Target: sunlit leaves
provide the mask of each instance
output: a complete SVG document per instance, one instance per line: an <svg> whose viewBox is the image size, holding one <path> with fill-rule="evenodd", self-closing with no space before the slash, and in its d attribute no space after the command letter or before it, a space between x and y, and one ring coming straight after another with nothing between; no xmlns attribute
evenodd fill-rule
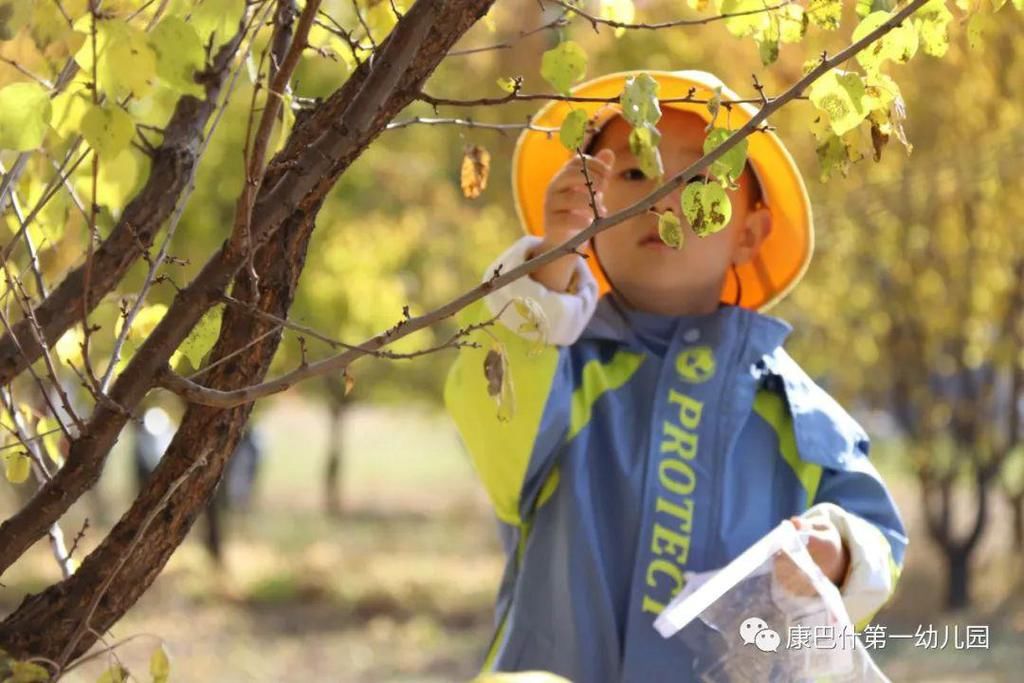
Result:
<svg viewBox="0 0 1024 683"><path fill-rule="evenodd" d="M918 49L918 39L915 23L904 21L867 46L857 54L857 59L867 72L877 71L885 61L904 63L910 60ZM893 18L891 12L874 12L863 19L854 30L851 39L854 43L859 41Z"/></svg>
<svg viewBox="0 0 1024 683"><path fill-rule="evenodd" d="M808 7L807 12L808 18L811 23L820 28L827 30L834 30L838 28L840 24L842 12L842 0L811 0Z"/></svg>
<svg viewBox="0 0 1024 683"><path fill-rule="evenodd" d="M661 240L667 245L677 249L681 248L684 242L684 236L681 224L678 218L672 210L669 209L659 214L658 225L658 233Z"/></svg>
<svg viewBox="0 0 1024 683"><path fill-rule="evenodd" d="M713 182L703 182L698 181L689 183L682 193L681 199L682 211L696 234L701 238L719 231L726 227L731 218L732 210L730 201L725 191L720 184Z"/></svg>
<svg viewBox="0 0 1024 683"><path fill-rule="evenodd" d="M201 97L204 93L203 88L196 83L194 77L195 72L203 68L205 61L203 45L194 27L180 18L171 16L164 19L154 28L150 35L150 40L157 57L156 67L157 73L167 84L185 94Z"/></svg>
<svg viewBox="0 0 1024 683"><path fill-rule="evenodd" d="M727 185L732 185L740 176L747 160L748 138L743 138L711 164L710 173ZM703 153L707 154L719 146L732 135L733 131L721 128L713 128L708 134L703 145Z"/></svg>
<svg viewBox="0 0 1024 683"><path fill-rule="evenodd" d="M831 126L836 135L841 135L859 125L869 113L864 105L865 89L862 77L855 73L834 69L823 75L808 88L809 98L816 107L828 115Z"/></svg>
<svg viewBox="0 0 1024 683"><path fill-rule="evenodd" d="M945 56L949 46L949 24L953 17L944 0L930 0L917 11L913 16L920 40L921 48L926 54L937 57Z"/></svg>
<svg viewBox="0 0 1024 683"><path fill-rule="evenodd" d="M541 67L541 75L559 93L568 95L572 86L582 80L586 76L587 62L587 56L582 47L573 41L564 41L554 48L543 53Z"/></svg>
<svg viewBox="0 0 1024 683"><path fill-rule="evenodd" d="M74 88L69 88L52 99L52 114L50 124L59 135L66 140L70 139L81 132L82 120L93 104L84 89Z"/></svg>
<svg viewBox="0 0 1024 683"><path fill-rule="evenodd" d="M96 683L125 683L129 674L128 670L119 664L114 664L100 675Z"/></svg>
<svg viewBox="0 0 1024 683"><path fill-rule="evenodd" d="M581 109L577 109L570 112L563 121L560 127L559 134L559 138L562 144L570 150L574 150L582 144L584 139L588 117L585 111Z"/></svg>
<svg viewBox="0 0 1024 683"><path fill-rule="evenodd" d="M38 664L31 662L19 661L21 662L12 662L10 668L10 675L4 682L10 681L10 683L45 683L52 678L49 671L44 667Z"/></svg>
<svg viewBox="0 0 1024 683"><path fill-rule="evenodd" d="M94 65L99 89L108 95L119 98L127 96L143 97L152 90L156 74L157 54L150 44L148 36L143 30L121 19L110 19L96 20L95 59L94 54L94 42L91 36L93 19L89 14L76 21L75 29L89 36L75 55L75 60L86 74L92 75Z"/></svg>
<svg viewBox="0 0 1024 683"><path fill-rule="evenodd" d="M196 2L190 21L203 44L207 44L213 35L213 45L217 47L225 42L239 30L239 26L245 11L245 0L202 0L201 4Z"/></svg>
<svg viewBox="0 0 1024 683"><path fill-rule="evenodd" d="M490 153L483 147L476 145L466 147L461 167L460 184L464 196L471 199L479 197L486 187L490 169Z"/></svg>
<svg viewBox="0 0 1024 683"><path fill-rule="evenodd" d="M35 83L14 83L0 89L0 149L20 151L30 150L38 147L42 144L51 116L51 105L47 91Z"/></svg>
<svg viewBox="0 0 1024 683"><path fill-rule="evenodd" d="M134 125L130 115L115 105L92 105L82 119L82 133L86 140L101 158L112 158L118 155L127 148L134 133Z"/></svg>
<svg viewBox="0 0 1024 683"><path fill-rule="evenodd" d="M601 0L600 7L600 17L615 22L628 24L633 22L635 15L635 8L633 0ZM619 37L625 33L626 29L622 27L615 27L615 37Z"/></svg>

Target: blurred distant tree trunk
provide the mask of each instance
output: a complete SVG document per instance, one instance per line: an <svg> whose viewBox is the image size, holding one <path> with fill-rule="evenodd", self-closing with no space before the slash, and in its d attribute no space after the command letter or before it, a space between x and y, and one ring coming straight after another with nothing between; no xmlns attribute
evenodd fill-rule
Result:
<svg viewBox="0 0 1024 683"><path fill-rule="evenodd" d="M328 392L328 420L327 458L324 473L325 508L328 516L339 517L343 515L343 480L342 476L344 443L344 415L347 402L346 396L345 379L334 376L324 377Z"/></svg>

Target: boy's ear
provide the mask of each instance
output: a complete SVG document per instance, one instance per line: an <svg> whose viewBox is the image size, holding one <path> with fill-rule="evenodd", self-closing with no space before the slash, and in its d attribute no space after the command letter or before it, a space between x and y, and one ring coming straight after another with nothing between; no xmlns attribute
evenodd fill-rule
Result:
<svg viewBox="0 0 1024 683"><path fill-rule="evenodd" d="M742 265L750 261L757 252L761 245L771 232L772 224L771 212L766 206L759 206L747 214L738 232L732 260L734 265Z"/></svg>

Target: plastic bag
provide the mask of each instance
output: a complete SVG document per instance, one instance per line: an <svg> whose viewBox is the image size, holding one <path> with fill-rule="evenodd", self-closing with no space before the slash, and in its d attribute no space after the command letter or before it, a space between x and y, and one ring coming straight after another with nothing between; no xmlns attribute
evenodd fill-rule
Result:
<svg viewBox="0 0 1024 683"><path fill-rule="evenodd" d="M723 568L711 572L687 573L687 584L656 619L654 626L664 638L676 638L692 652L694 665L693 679L705 682L808 682L851 683L855 682L888 683L888 678L880 671L857 636L836 586L826 577L807 552L804 537L788 519Z"/></svg>

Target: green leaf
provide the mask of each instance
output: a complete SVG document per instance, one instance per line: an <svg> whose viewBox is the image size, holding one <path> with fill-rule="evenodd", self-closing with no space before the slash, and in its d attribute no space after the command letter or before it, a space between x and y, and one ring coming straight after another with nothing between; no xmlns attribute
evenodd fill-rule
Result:
<svg viewBox="0 0 1024 683"><path fill-rule="evenodd" d="M856 12L858 17L863 18L875 11L889 11L893 9L895 5L894 0L857 0L856 5Z"/></svg>
<svg viewBox="0 0 1024 683"><path fill-rule="evenodd" d="M177 361L182 357L187 358L194 369L202 368L202 361L212 348L218 338L223 314L223 306L214 306L206 312L172 356L170 360L172 365L176 365Z"/></svg>
<svg viewBox="0 0 1024 683"><path fill-rule="evenodd" d="M821 182L827 182L837 171L845 177L848 173L851 163L859 160L864 157L856 148L855 144L858 139L858 132L856 129L843 136L838 136L833 133L829 134L818 146L816 150L819 163Z"/></svg>
<svg viewBox="0 0 1024 683"><path fill-rule="evenodd" d="M167 683L170 675L170 662L168 654L165 649L162 643L152 654L150 660L150 673L154 683Z"/></svg>
<svg viewBox="0 0 1024 683"><path fill-rule="evenodd" d="M658 98L659 86L658 82L646 73L627 77L620 99L623 117L634 127L646 124L657 124L662 114Z"/></svg>
<svg viewBox="0 0 1024 683"><path fill-rule="evenodd" d="M134 133L134 125L130 115L119 107L107 104L108 105L93 105L82 119L82 133L86 140L101 158L112 158L118 155L127 148Z"/></svg>
<svg viewBox="0 0 1024 683"><path fill-rule="evenodd" d="M497 80L497 85L503 90L508 93L514 93L516 89L517 83L516 79L509 77L502 77Z"/></svg>
<svg viewBox="0 0 1024 683"><path fill-rule="evenodd" d="M1019 11L1024 11L1024 0L1012 0L1013 6Z"/></svg>
<svg viewBox="0 0 1024 683"><path fill-rule="evenodd" d="M828 114L831 126L836 135L840 135L858 126L864 119L868 113L864 104L865 90L864 82L858 74L837 69L833 69L822 76L809 87L808 92L810 100L820 110Z"/></svg>
<svg viewBox="0 0 1024 683"><path fill-rule="evenodd" d="M635 15L635 8L633 0L601 0L599 16L604 19L621 23L629 24L633 22ZM614 33L615 37L620 37L625 33L626 29L622 27L616 27Z"/></svg>
<svg viewBox="0 0 1024 683"><path fill-rule="evenodd" d="M773 19L777 22L779 40L783 43L796 43L804 39L809 21L807 13L801 5L795 4L788 4L773 12Z"/></svg>
<svg viewBox="0 0 1024 683"><path fill-rule="evenodd" d="M857 55L857 59L867 72L877 71L886 60L902 63L909 61L917 51L918 45L917 31L913 22L904 21L901 25L897 26L862 50ZM881 26L892 18L892 12L879 11L868 15L858 25L853 32L850 40L857 42Z"/></svg>
<svg viewBox="0 0 1024 683"><path fill-rule="evenodd" d="M827 30L836 30L840 26L842 11L842 0L811 0L809 8L807 10L809 21L818 27Z"/></svg>
<svg viewBox="0 0 1024 683"><path fill-rule="evenodd" d="M983 46L986 27L987 17L980 12L975 12L970 17L967 22L966 34L969 48L973 50L979 49Z"/></svg>
<svg viewBox="0 0 1024 683"><path fill-rule="evenodd" d="M588 118L585 111L581 109L575 109L570 112L563 121L559 131L559 138L562 144L570 150L574 150L582 145L584 138Z"/></svg>
<svg viewBox="0 0 1024 683"><path fill-rule="evenodd" d="M773 63L778 59L779 53L779 41L776 39L764 39L766 40L757 41L760 59L763 65L767 66Z"/></svg>
<svg viewBox="0 0 1024 683"><path fill-rule="evenodd" d="M722 0L720 10L723 15L741 14L738 16L731 16L725 19L724 23L728 31L738 37L750 36L758 34L768 26L770 21L768 13L765 9L766 3L761 0Z"/></svg>
<svg viewBox="0 0 1024 683"><path fill-rule="evenodd" d="M683 246L684 240L684 236L680 222L671 209L669 209L659 214L658 225L658 231L660 239L669 246L679 249Z"/></svg>
<svg viewBox="0 0 1024 683"><path fill-rule="evenodd" d="M93 48L91 15L87 13L75 22L75 30L85 34L87 38L75 55L75 60L91 79L94 62L99 90L118 99L130 94L137 98L145 97L151 91L156 74L156 55L145 32L121 19L105 19L96 21L95 59Z"/></svg>
<svg viewBox="0 0 1024 683"><path fill-rule="evenodd" d="M239 29L241 21L245 12L245 0L202 0L191 13L190 22L194 27L203 45L207 44L213 35L213 48L218 47L229 40Z"/></svg>
<svg viewBox="0 0 1024 683"><path fill-rule="evenodd" d="M19 82L0 88L0 149L19 151L31 150L39 147L42 143L50 121L52 110L48 93L39 84L27 82Z"/></svg>
<svg viewBox="0 0 1024 683"><path fill-rule="evenodd" d="M715 177L726 180L731 185L742 173L747 159L748 145L748 138L744 138L733 146L711 165L710 172ZM722 128L714 128L708 133L703 146L703 153L707 154L719 146L732 135L733 131Z"/></svg>
<svg viewBox="0 0 1024 683"><path fill-rule="evenodd" d="M96 683L124 683L129 672L123 667L116 663L115 665L106 670L97 680Z"/></svg>
<svg viewBox="0 0 1024 683"><path fill-rule="evenodd" d="M45 683L51 680L51 676L49 670L42 666L31 662L15 661L11 666L11 676L5 679L5 683Z"/></svg>
<svg viewBox="0 0 1024 683"><path fill-rule="evenodd" d="M717 232L725 228L729 222L732 214L731 203L725 191L719 183L694 181L689 183L682 193L681 199L682 211L696 234L701 238Z"/></svg>
<svg viewBox="0 0 1024 683"><path fill-rule="evenodd" d="M156 72L169 85L185 94L201 97L205 94L204 89L194 80L195 72L203 69L205 65L205 53L200 37L192 25L177 17L170 16L163 19L150 33L150 43L156 54Z"/></svg>
<svg viewBox="0 0 1024 683"><path fill-rule="evenodd" d="M664 170L658 147L661 137L660 133L653 125L647 124L640 127L633 128L629 134L628 141L631 153L637 158L640 168L647 178L659 179L663 176Z"/></svg>
<svg viewBox="0 0 1024 683"><path fill-rule="evenodd" d="M547 81L561 94L568 95L572 85L581 81L585 77L587 66L587 56L583 49L576 43L572 41L564 41L554 48L543 53L541 68L541 75Z"/></svg>
<svg viewBox="0 0 1024 683"><path fill-rule="evenodd" d="M29 457L22 451L15 451L9 448L1 452L4 461L5 469L5 475L8 481L15 484L20 484L25 482L28 478L31 472L31 462Z"/></svg>

